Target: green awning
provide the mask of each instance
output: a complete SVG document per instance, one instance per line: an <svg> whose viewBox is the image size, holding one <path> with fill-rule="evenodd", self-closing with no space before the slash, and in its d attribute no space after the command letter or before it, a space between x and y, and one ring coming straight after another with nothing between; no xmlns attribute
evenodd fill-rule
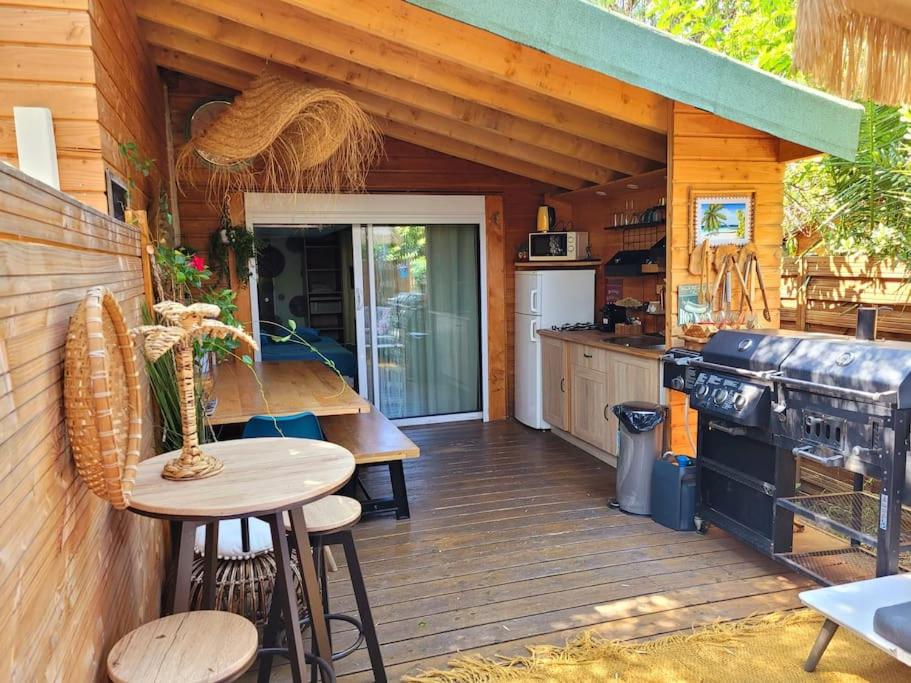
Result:
<svg viewBox="0 0 911 683"><path fill-rule="evenodd" d="M855 158L862 112L861 106L771 74L706 48L580 0L407 0L412 4L610 76L622 81L804 146L851 160Z"/></svg>

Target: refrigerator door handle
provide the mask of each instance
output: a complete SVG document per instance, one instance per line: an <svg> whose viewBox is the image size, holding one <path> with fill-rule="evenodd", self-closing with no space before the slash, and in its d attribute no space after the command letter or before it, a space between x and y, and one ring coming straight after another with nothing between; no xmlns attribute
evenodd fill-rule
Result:
<svg viewBox="0 0 911 683"><path fill-rule="evenodd" d="M537 289L533 289L530 293L530 312L535 313L540 313L538 306L539 301L539 293Z"/></svg>
<svg viewBox="0 0 911 683"><path fill-rule="evenodd" d="M530 322L529 335L530 340L533 344L538 342L536 334L539 324L537 320L533 320Z"/></svg>

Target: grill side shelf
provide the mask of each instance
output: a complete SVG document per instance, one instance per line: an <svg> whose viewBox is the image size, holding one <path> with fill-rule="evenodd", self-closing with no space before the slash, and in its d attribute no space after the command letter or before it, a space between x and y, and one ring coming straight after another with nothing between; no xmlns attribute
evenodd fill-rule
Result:
<svg viewBox="0 0 911 683"><path fill-rule="evenodd" d="M809 552L779 553L773 557L799 572L825 585L834 585L875 578L876 574L876 556L858 547L844 547L834 549Z"/></svg>
<svg viewBox="0 0 911 683"><path fill-rule="evenodd" d="M874 548L877 546L877 532L879 517L879 497L870 493L858 491L841 493L813 495L777 499L776 504L800 517L808 520L814 525ZM899 544L901 550L911 549L911 510L903 509Z"/></svg>

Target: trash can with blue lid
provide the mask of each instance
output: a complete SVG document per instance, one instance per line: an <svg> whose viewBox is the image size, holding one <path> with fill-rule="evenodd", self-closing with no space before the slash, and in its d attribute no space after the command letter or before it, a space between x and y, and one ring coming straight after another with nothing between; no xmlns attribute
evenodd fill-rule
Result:
<svg viewBox="0 0 911 683"><path fill-rule="evenodd" d="M666 416L666 408L657 404L646 402L629 402L613 406L612 410L618 419L617 501L621 510L632 514L647 515L651 514L651 491L652 471L655 463L661 455L663 443L663 426Z"/></svg>

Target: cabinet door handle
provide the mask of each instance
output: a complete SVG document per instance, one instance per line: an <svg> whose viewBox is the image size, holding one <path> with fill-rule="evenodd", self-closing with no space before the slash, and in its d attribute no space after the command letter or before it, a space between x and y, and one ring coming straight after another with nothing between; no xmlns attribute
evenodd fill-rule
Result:
<svg viewBox="0 0 911 683"><path fill-rule="evenodd" d="M604 420L609 421L608 411L609 407L609 404L605 404L603 411Z"/></svg>
<svg viewBox="0 0 911 683"><path fill-rule="evenodd" d="M590 359L593 358L593 355L586 352L583 352L583 356Z"/></svg>
<svg viewBox="0 0 911 683"><path fill-rule="evenodd" d="M560 389L562 393L565 393L565 378L561 378Z"/></svg>

